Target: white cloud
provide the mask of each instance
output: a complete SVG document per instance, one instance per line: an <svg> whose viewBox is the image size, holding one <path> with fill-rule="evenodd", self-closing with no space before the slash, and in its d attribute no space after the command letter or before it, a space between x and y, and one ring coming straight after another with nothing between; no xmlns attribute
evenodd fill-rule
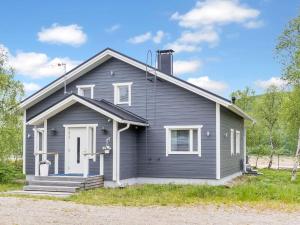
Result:
<svg viewBox="0 0 300 225"><path fill-rule="evenodd" d="M140 44L150 40L157 44L161 43L162 39L165 37L166 33L161 30L158 30L154 36L151 32L147 32L143 34L139 35L133 37L128 39L128 42L132 44Z"/></svg>
<svg viewBox="0 0 300 225"><path fill-rule="evenodd" d="M189 78L187 81L195 85L213 92L219 92L219 93L224 91L228 89L228 85L225 83L224 82L211 80L208 76L200 76L202 77L194 78Z"/></svg>
<svg viewBox="0 0 300 225"><path fill-rule="evenodd" d="M178 21L179 26L184 27L186 30L182 32L180 37L176 40L166 45L167 46L173 46L180 50L175 52L191 52L199 50L201 44L206 43L211 47L216 46L219 42L220 39L219 34L222 26L233 23L238 23L249 29L257 28L263 26L263 21L259 20L260 11L242 4L237 0L206 0L202 1L198 1L193 9L183 14L176 12L171 16L171 20Z"/></svg>
<svg viewBox="0 0 300 225"><path fill-rule="evenodd" d="M284 80L279 77L271 77L270 79L266 80L259 80L255 82L255 85L260 88L265 89L269 88L271 86L275 86L281 88L282 88L288 84L287 81Z"/></svg>
<svg viewBox="0 0 300 225"><path fill-rule="evenodd" d="M158 44L161 43L162 39L164 38L165 34L162 30L158 30L160 31L157 31L156 35L152 37L153 42Z"/></svg>
<svg viewBox="0 0 300 225"><path fill-rule="evenodd" d="M173 50L177 53L184 52L194 52L199 51L202 49L198 46L193 44L188 44L182 43L175 41L176 42L166 44L166 45L163 47L167 49L171 49Z"/></svg>
<svg viewBox="0 0 300 225"><path fill-rule="evenodd" d="M57 24L52 24L52 26L48 28L42 28L42 29L38 34L38 40L42 42L50 43L55 44L65 44L73 46L79 46L83 44L87 41L87 35L83 32L82 27L76 24L73 24L65 26L61 26Z"/></svg>
<svg viewBox="0 0 300 225"><path fill-rule="evenodd" d="M181 15L177 12L172 15L170 19L179 21L179 25L186 28L191 28L193 29L209 25L222 25L232 23L243 23L249 20L253 20L257 18L261 13L257 10L241 4L238 0L206 0L204 1L198 1L193 9L186 13Z"/></svg>
<svg viewBox="0 0 300 225"><path fill-rule="evenodd" d="M41 86L35 83L31 82L28 83L26 82L23 83L25 91L26 92L33 92L38 90L41 89Z"/></svg>
<svg viewBox="0 0 300 225"><path fill-rule="evenodd" d="M128 40L128 42L132 43L133 44L138 44L143 43L151 39L152 37L152 36L151 32L146 32L146 33L136 36L133 37Z"/></svg>
<svg viewBox="0 0 300 225"><path fill-rule="evenodd" d="M56 77L61 75L64 73L63 68L56 66L60 63L66 63L66 67L67 71L68 71L76 66L81 62L73 60L67 57L61 57L50 58L46 54L42 53L30 52L19 52L14 56L10 54L9 57L9 63L15 70L17 74L28 76L34 79L39 79L47 77Z"/></svg>
<svg viewBox="0 0 300 225"><path fill-rule="evenodd" d="M181 60L177 60L175 61L174 62L174 73L175 75L179 75L189 73L196 72L202 66L202 62L198 60L193 60L187 61Z"/></svg>
<svg viewBox="0 0 300 225"><path fill-rule="evenodd" d="M198 44L204 42L215 44L219 41L219 38L218 33L214 30L210 28L206 28L195 32L193 31L187 31L183 32L178 40L178 42L183 43L187 43Z"/></svg>
<svg viewBox="0 0 300 225"><path fill-rule="evenodd" d="M121 26L119 24L115 24L110 27L104 30L107 31L105 32L111 33L116 31L120 29Z"/></svg>
<svg viewBox="0 0 300 225"><path fill-rule="evenodd" d="M176 53L183 52L193 52L198 51L201 49L199 45L204 42L210 44L211 48L212 47L218 44L219 40L219 36L217 32L211 27L207 27L196 31L186 31L182 32L181 36L175 41L168 44L164 47L173 49Z"/></svg>

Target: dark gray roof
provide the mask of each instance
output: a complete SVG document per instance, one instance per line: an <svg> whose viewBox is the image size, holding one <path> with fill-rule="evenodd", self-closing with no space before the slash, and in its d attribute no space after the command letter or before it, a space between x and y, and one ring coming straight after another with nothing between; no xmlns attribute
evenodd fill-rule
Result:
<svg viewBox="0 0 300 225"><path fill-rule="evenodd" d="M116 105L115 105L112 103L103 99L100 100L92 99L74 94L72 95L75 95L81 98L110 113L124 120L141 123L148 124L147 120L135 114Z"/></svg>
<svg viewBox="0 0 300 225"><path fill-rule="evenodd" d="M101 100L97 100L77 95L77 94L72 93L72 94L67 95L60 99L50 106L46 108L42 111L28 119L29 120L30 120L35 117L44 112L55 105L73 95L80 98L109 113L114 115L123 120L129 121L132 122L141 123L145 125L149 125L148 124L147 120L139 116L112 103L103 99Z"/></svg>

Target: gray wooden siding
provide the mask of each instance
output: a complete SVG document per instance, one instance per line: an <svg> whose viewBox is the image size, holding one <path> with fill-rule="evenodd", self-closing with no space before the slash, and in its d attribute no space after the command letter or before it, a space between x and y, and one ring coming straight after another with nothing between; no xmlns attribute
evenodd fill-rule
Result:
<svg viewBox="0 0 300 225"><path fill-rule="evenodd" d="M113 83L126 82L133 82L132 89L132 106L120 105L132 112L149 120L150 126L147 131L147 139L146 137L146 128L139 128L137 146L137 175L143 177L197 178L215 178L216 171L215 152L216 147L215 122L215 103L205 98L165 81L152 82L145 79L145 72L121 61L113 58L69 84L68 83L67 92L77 92L76 85L95 84L94 95L95 99L103 99L113 102ZM202 157L195 155L172 155L166 156L165 129L165 125L203 125L202 134ZM63 90L60 90L36 105L27 110L27 118L31 117L43 109L49 106L63 96ZM121 149L121 151L130 151L130 149ZM210 136L206 136L207 131L210 131ZM110 75L112 70L115 75ZM122 176L127 177L126 172ZM110 163L105 162L105 166ZM58 143L60 146L64 143ZM106 168L105 175L107 174Z"/></svg>
<svg viewBox="0 0 300 225"><path fill-rule="evenodd" d="M220 133L221 131L220 138L221 142L220 146L221 154L221 166L220 164L221 172L221 178L241 171L241 160L244 156L244 145L243 143L244 129L243 119L237 115L228 110L221 106L220 113L220 120L221 126ZM231 155L231 146L230 142L231 138L231 129L234 129L234 132L239 129L241 138L240 145L241 143L240 149L242 151L238 154ZM236 140L234 137L234 145L236 145ZM236 146L234 146L234 151L236 150ZM227 137L226 135L227 132Z"/></svg>
<svg viewBox="0 0 300 225"><path fill-rule="evenodd" d="M124 179L133 178L137 176L137 134L138 130L135 126L131 126L128 130L126 130L120 134L120 141L121 139L120 146L120 179Z"/></svg>

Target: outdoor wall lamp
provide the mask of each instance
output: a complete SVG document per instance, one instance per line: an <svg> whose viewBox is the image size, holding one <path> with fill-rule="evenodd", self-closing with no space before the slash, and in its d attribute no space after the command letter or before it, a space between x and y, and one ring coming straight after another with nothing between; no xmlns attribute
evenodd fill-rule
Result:
<svg viewBox="0 0 300 225"><path fill-rule="evenodd" d="M54 136L58 133L57 132L55 128L52 128L50 131L50 135L53 136Z"/></svg>

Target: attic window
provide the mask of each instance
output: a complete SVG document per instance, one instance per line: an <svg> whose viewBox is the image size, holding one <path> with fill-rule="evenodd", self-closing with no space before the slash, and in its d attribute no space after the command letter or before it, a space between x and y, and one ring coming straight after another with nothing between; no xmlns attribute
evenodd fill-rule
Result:
<svg viewBox="0 0 300 225"><path fill-rule="evenodd" d="M95 85L78 85L76 86L77 88L78 95L86 97L93 99L94 97L94 89Z"/></svg>
<svg viewBox="0 0 300 225"><path fill-rule="evenodd" d="M113 84L114 88L114 104L126 104L130 106L131 106L131 90L132 82L129 82L125 83L115 83Z"/></svg>

